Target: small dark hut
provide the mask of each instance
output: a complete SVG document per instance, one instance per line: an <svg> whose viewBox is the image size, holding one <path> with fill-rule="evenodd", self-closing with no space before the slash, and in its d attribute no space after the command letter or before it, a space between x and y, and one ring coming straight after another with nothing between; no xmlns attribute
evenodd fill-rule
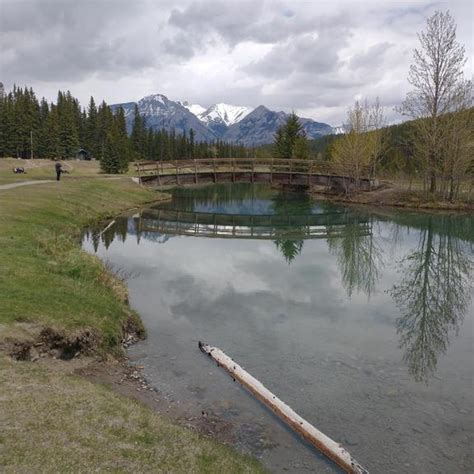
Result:
<svg viewBox="0 0 474 474"><path fill-rule="evenodd" d="M76 159L81 160L91 160L91 157L89 153L85 149L81 148L76 153Z"/></svg>

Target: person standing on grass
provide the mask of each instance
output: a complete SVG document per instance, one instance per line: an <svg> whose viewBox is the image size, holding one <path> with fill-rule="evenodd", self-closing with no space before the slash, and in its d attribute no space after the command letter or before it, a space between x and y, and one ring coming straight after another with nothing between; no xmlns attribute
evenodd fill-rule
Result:
<svg viewBox="0 0 474 474"><path fill-rule="evenodd" d="M56 180L59 181L60 181L60 179L62 171L62 166L61 162L57 161L55 164L56 176Z"/></svg>

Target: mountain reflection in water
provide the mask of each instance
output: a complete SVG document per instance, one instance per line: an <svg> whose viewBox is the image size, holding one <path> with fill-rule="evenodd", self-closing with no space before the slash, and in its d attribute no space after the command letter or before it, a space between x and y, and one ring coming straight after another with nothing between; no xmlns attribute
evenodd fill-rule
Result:
<svg viewBox="0 0 474 474"><path fill-rule="evenodd" d="M439 357L446 352L453 337L457 334L471 300L472 260L474 228L474 218L467 216L422 214L405 212L380 212L358 211L323 203L315 203L305 194L296 195L264 189L256 192L254 187L239 187L237 198L232 187L215 186L194 190L179 190L171 202L144 209L132 217L117 218L115 224L104 232L89 229L86 235L96 251L101 241L107 249L116 238L124 241L133 234L139 244L142 239L165 244L174 235L192 235L212 238L271 239L289 266L300 255L307 239L325 239L330 253L335 257L343 286L349 298L356 292L365 294L369 299L374 292L388 256L382 250L381 243L388 244L375 229L382 225L390 229L389 244L395 247L403 235L414 231L418 233L418 244L398 261L398 281L390 288L384 288L392 297L400 312L396 325L400 347L404 352L403 359L414 379L427 382L436 369Z"/></svg>

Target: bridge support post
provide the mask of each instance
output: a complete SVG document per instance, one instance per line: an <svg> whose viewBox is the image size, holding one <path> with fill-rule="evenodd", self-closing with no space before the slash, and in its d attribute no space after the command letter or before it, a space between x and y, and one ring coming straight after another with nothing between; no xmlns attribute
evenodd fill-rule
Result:
<svg viewBox="0 0 474 474"><path fill-rule="evenodd" d="M178 161L177 159L175 163L176 178L176 182L179 186L179 182L178 167Z"/></svg>
<svg viewBox="0 0 474 474"><path fill-rule="evenodd" d="M195 179L195 184L198 184L198 180L197 165L196 161L194 158L194 163Z"/></svg>

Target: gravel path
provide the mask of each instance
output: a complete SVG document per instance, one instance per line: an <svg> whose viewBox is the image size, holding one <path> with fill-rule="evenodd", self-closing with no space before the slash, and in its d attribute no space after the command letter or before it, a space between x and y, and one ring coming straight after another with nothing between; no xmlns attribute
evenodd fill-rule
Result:
<svg viewBox="0 0 474 474"><path fill-rule="evenodd" d="M31 180L29 181L23 181L15 183L0 185L0 191L3 190L13 189L14 188L28 185L46 183L50 183L55 181L53 180Z"/></svg>

